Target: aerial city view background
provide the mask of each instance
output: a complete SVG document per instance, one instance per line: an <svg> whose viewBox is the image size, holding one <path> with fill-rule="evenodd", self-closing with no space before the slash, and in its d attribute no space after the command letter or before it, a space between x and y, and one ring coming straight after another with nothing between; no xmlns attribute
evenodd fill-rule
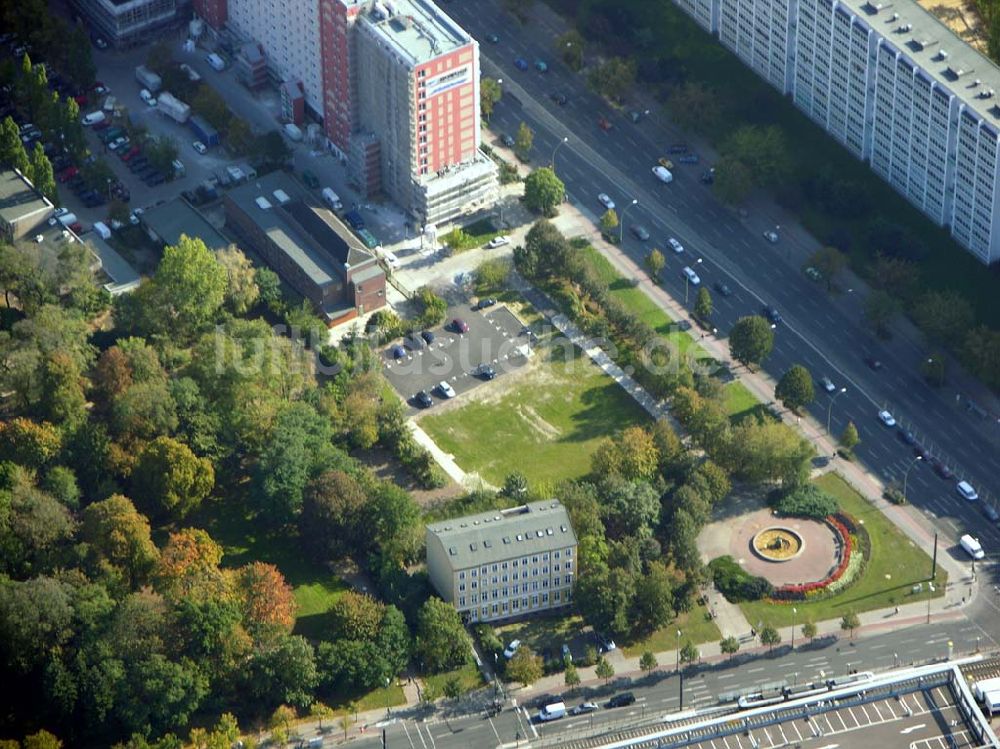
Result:
<svg viewBox="0 0 1000 749"><path fill-rule="evenodd" d="M989 0L658 0L8 0L0 5L0 518L0 745L3 749L333 747L439 749L482 747L1000 749L994 718L1000 708L1000 10Z"/></svg>

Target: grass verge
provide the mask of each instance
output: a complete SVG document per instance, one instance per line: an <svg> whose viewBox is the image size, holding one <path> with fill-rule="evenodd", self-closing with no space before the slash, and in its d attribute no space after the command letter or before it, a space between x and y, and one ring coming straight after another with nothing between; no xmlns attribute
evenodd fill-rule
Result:
<svg viewBox="0 0 1000 749"><path fill-rule="evenodd" d="M393 684L387 688L378 688L366 694L355 701L354 704L356 712L362 712L390 707L405 704L406 700L402 687L397 684Z"/></svg>
<svg viewBox="0 0 1000 749"><path fill-rule="evenodd" d="M489 219L483 219L463 227L454 229L443 237L442 241L454 252L459 252L477 247L482 247L498 234L497 229Z"/></svg>
<svg viewBox="0 0 1000 749"><path fill-rule="evenodd" d="M485 683L480 672L473 662L458 669L428 676L422 679L427 689L431 689L434 694L440 695L444 694L445 685L457 677L461 685L461 693L464 694L479 688Z"/></svg>
<svg viewBox="0 0 1000 749"><path fill-rule="evenodd" d="M518 388L479 400L471 400L444 413L423 417L419 423L443 450L452 454L463 469L477 472L488 482L499 486L510 472L521 471L533 483L555 484L562 480L579 478L589 473L591 456L602 439L632 425L648 423L650 417L621 387L575 348L550 347L545 340L539 342L526 372L514 371L497 379L497 385L506 377L518 377Z"/></svg>
<svg viewBox="0 0 1000 749"><path fill-rule="evenodd" d="M792 626L793 620L799 626L807 621L818 622L830 619L838 619L848 612L858 613L921 601L944 594L948 575L939 564L935 580L935 593L930 593L925 584L920 594L911 593L912 585L928 582L932 562L931 558L874 506L835 473L828 473L815 481L816 485L836 497L842 510L864 524L871 539L871 558L861 577L846 589L827 599L813 602L805 601L794 603L797 613L792 613L793 605L758 601L739 604L748 621L754 626L761 622L777 627Z"/></svg>
<svg viewBox="0 0 1000 749"><path fill-rule="evenodd" d="M646 638L624 646L623 652L626 657L638 657L648 650L654 653L661 653L676 650L678 640L676 632L681 631L680 644L690 642L695 645L710 642L719 642L723 637L714 620L708 618L708 609L703 605L696 605L691 611L682 613L668 625L653 632Z"/></svg>

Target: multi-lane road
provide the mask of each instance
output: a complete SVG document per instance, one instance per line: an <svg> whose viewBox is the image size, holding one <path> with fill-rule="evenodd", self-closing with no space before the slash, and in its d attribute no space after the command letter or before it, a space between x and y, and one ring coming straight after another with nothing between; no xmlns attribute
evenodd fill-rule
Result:
<svg viewBox="0 0 1000 749"><path fill-rule="evenodd" d="M404 711L383 724L369 726L364 736L354 743L360 747L381 747L381 728L386 730L387 746L406 749L461 749L499 745L556 734L565 739L620 728L677 712L681 706L679 677L667 666L663 672L629 685L582 689L574 696L565 698L568 707L590 699L603 706L594 713L578 717L570 716L552 723L528 725L537 709L520 705L534 703L540 695L537 691L514 690L507 695L512 698L500 714L489 718L474 704L427 713ZM718 696L784 680L790 685L816 682L854 670L876 670L949 656L949 642L954 653L971 652L985 640L982 631L973 623L963 621L933 624L924 628L870 637L851 642L843 640L809 644L798 638L796 648L778 647L772 655L738 656L733 660L690 669L684 678L683 709L706 708L716 704ZM633 692L637 702L626 708L611 709L603 707L609 696L626 689Z"/></svg>
<svg viewBox="0 0 1000 749"><path fill-rule="evenodd" d="M673 184L661 185L650 170L672 141L683 140L659 114L632 123L587 89L583 77L569 71L554 56L552 41L558 31L541 21L518 26L496 0L451 4L447 10L479 40L497 32L501 40L481 45L483 75L502 79L504 95L490 118L495 133L514 133L522 121L534 130L534 161L543 165L553 161L572 201L596 219L603 210L596 195L607 192L624 214L626 253L640 264L654 245L668 255L663 285L678 301L685 299L685 283L679 272L684 265L695 267L704 285L724 282L735 292L727 298L715 292L713 323L723 335L740 316L759 313L764 304L774 305L785 319L777 327L774 351L763 367L776 379L795 362L807 366L816 380L825 375L845 391L828 411L830 397L821 388L810 412L824 426L829 413L832 434L839 434L850 420L856 424L863 440L855 452L866 468L885 479L900 479L913 462L914 451L877 420L878 409L886 408L935 455L976 486L984 499L972 503L958 497L954 480L940 479L927 464L916 463L908 476L907 494L911 502L927 514L953 542L964 532L975 531L992 560L1000 554L1000 531L982 514L982 505L1000 496L1000 436L997 425L986 423L955 404L955 392L941 393L926 385L915 364L917 351L908 359L881 345L860 323L855 292L835 299L801 273L802 252L791 262L788 242L797 241L783 234L776 245L763 238L763 231L774 228L752 216L742 217L720 204L698 178L707 165L677 165ZM546 60L549 72L517 70L514 60ZM653 235L649 242L639 242L627 232L634 223L644 225ZM682 255L674 255L665 244L668 237L676 237L686 248ZM879 359L884 367L875 373L863 362L867 355ZM605 133L596 121L603 114L614 126ZM555 91L567 96L563 107L550 98ZM697 295L689 293L689 308Z"/></svg>

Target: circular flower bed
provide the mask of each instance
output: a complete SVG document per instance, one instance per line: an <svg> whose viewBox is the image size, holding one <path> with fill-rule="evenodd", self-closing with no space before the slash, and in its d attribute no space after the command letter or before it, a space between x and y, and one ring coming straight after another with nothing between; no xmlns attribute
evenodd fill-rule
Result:
<svg viewBox="0 0 1000 749"><path fill-rule="evenodd" d="M771 597L775 602L786 602L799 601L815 597L825 591L843 576L851 561L852 555L861 555L862 551L853 547L851 531L847 530L849 526L861 534L860 527L849 516L839 514L826 517L825 522L833 528L839 537L842 549L839 563L835 570L826 578L822 580L803 584L784 585L774 591ZM863 559L855 563L854 568L856 578L859 567L859 563L863 564ZM837 586L839 590L846 586Z"/></svg>

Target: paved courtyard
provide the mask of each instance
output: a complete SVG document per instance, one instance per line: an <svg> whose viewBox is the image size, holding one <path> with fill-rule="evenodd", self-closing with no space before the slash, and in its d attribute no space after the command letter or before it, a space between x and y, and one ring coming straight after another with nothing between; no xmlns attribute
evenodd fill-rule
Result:
<svg viewBox="0 0 1000 749"><path fill-rule="evenodd" d="M730 555L748 572L765 578L776 586L811 582L823 579L835 570L840 560L841 549L839 540L834 530L824 523L801 518L778 517L757 498L743 498L733 506L732 510L708 525L699 537L699 546L705 559L710 560L721 555ZM804 547L795 558L780 562L767 561L756 555L751 546L753 537L759 532L770 527L788 527L801 537Z"/></svg>

